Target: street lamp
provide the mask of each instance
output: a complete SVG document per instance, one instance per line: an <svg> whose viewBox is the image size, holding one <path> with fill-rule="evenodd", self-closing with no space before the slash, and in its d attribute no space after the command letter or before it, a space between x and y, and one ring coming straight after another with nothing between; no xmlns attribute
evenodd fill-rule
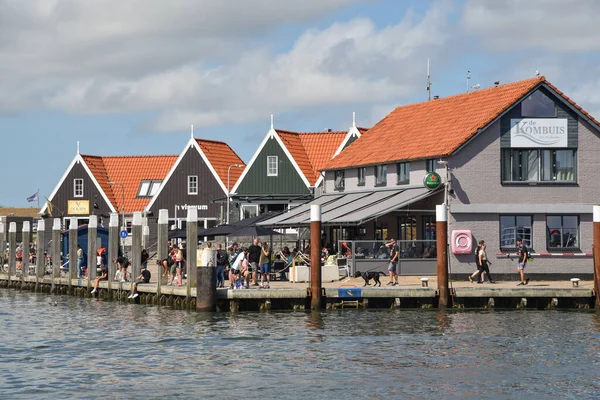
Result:
<svg viewBox="0 0 600 400"><path fill-rule="evenodd" d="M121 207L122 219L122 227L126 226L125 225L125 219L124 196L124 187L122 183L114 181L109 181L108 184L111 185L118 185L121 187L122 195L122 203ZM122 237L121 240L122 254L123 256L125 255L124 246L124 240Z"/></svg>
<svg viewBox="0 0 600 400"><path fill-rule="evenodd" d="M226 219L226 223L229 224L230 220L230 171L232 167L241 168L245 167L244 166L243 164L233 164L228 167L227 182L227 205L226 209L227 209Z"/></svg>

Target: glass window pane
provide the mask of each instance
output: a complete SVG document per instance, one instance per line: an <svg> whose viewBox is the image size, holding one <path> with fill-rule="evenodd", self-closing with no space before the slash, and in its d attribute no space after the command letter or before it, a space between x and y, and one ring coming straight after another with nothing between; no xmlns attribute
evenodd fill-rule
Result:
<svg viewBox="0 0 600 400"><path fill-rule="evenodd" d="M521 152L517 150L512 150L511 152L512 166L512 181L520 181L521 179L521 165L520 154Z"/></svg>
<svg viewBox="0 0 600 400"><path fill-rule="evenodd" d="M543 150L542 153L541 165L542 171L542 176L541 180L546 181L550 181L554 180L553 167L552 157L553 157L553 150Z"/></svg>
<svg viewBox="0 0 600 400"><path fill-rule="evenodd" d="M538 154L537 150L530 150L524 152L526 157L527 167L527 181L539 181L539 167Z"/></svg>
<svg viewBox="0 0 600 400"><path fill-rule="evenodd" d="M366 172L364 167L360 167L359 169L358 167L358 185L364 185L365 183L365 172Z"/></svg>
<svg viewBox="0 0 600 400"><path fill-rule="evenodd" d="M500 236L501 234L500 242L500 246L508 248L509 247L514 247L516 238L515 235L515 220L514 216L500 216Z"/></svg>
<svg viewBox="0 0 600 400"><path fill-rule="evenodd" d="M502 151L502 180L505 181L511 181L511 151L506 149Z"/></svg>
<svg viewBox="0 0 600 400"><path fill-rule="evenodd" d="M556 180L561 181L574 181L574 150L555 150L555 157Z"/></svg>
<svg viewBox="0 0 600 400"><path fill-rule="evenodd" d="M554 102L550 98L540 91L537 91L524 100L521 104L521 113L522 117L555 117L555 109Z"/></svg>
<svg viewBox="0 0 600 400"><path fill-rule="evenodd" d="M151 188L150 189L149 196L153 196L157 193L161 183L162 182L158 181L156 182L152 182Z"/></svg>
<svg viewBox="0 0 600 400"><path fill-rule="evenodd" d="M140 186L139 193L138 191L138 196L147 196L148 190L150 186L150 182L146 181L143 181Z"/></svg>

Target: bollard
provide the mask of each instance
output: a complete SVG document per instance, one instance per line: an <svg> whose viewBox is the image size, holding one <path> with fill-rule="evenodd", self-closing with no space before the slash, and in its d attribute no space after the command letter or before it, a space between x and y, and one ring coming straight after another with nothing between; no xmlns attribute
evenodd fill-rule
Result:
<svg viewBox="0 0 600 400"><path fill-rule="evenodd" d="M132 280L136 280L140 273L141 262L142 240L142 212L133 212L132 231L132 256L131 258L132 268L131 272L132 276Z"/></svg>
<svg viewBox="0 0 600 400"><path fill-rule="evenodd" d="M170 249L168 249L168 210L164 209L159 210L158 223L157 253L157 257L161 264L158 269L157 274L157 298L161 299L160 298L161 294L161 287L164 282L163 272L162 261L168 257Z"/></svg>
<svg viewBox="0 0 600 400"><path fill-rule="evenodd" d="M441 205L436 205L436 245L438 250L437 253L437 278L439 297L439 308L446 308L449 304L448 277L447 242L447 217L448 219L446 203Z"/></svg>
<svg viewBox="0 0 600 400"><path fill-rule="evenodd" d="M92 215L89 217L88 230L88 237L87 260L88 275L87 286L88 291L91 287L92 282L96 279L97 275L97 234L98 220L96 215Z"/></svg>
<svg viewBox="0 0 600 400"><path fill-rule="evenodd" d="M320 309L322 300L321 293L322 293L321 264L321 250L320 246L321 242L321 205L316 204L311 206L310 213L310 223L311 267L311 309L316 310Z"/></svg>
<svg viewBox="0 0 600 400"><path fill-rule="evenodd" d="M109 223L109 241L107 266L108 270L108 286L109 298L111 298L114 279L116 272L116 265L114 261L118 257L119 249L119 217L117 213L111 213Z"/></svg>
<svg viewBox="0 0 600 400"><path fill-rule="evenodd" d="M60 279L60 268L62 263L61 252L61 221L58 217L53 220L52 235L52 244L51 248L52 266L52 290L55 294L56 286L56 279Z"/></svg>
<svg viewBox="0 0 600 400"><path fill-rule="evenodd" d="M216 287L216 266L200 266L196 268L196 311L215 311L216 307L216 296L217 292Z"/></svg>
<svg viewBox="0 0 600 400"><path fill-rule="evenodd" d="M147 222L147 218L144 218L143 233L142 248L147 249L150 244L149 238L150 234L150 230L148 225Z"/></svg>
<svg viewBox="0 0 600 400"><path fill-rule="evenodd" d="M41 282L42 282L45 272L45 259L44 255L45 249L45 221L42 219L40 219L37 224L36 250L37 254L36 263L36 291L39 291Z"/></svg>
<svg viewBox="0 0 600 400"><path fill-rule="evenodd" d="M596 309L600 309L600 205L593 205L593 254L594 276L595 305Z"/></svg>
<svg viewBox="0 0 600 400"><path fill-rule="evenodd" d="M9 225L8 237L9 247L9 262L8 260L9 268L9 287L16 272L16 222L11 222Z"/></svg>
<svg viewBox="0 0 600 400"><path fill-rule="evenodd" d="M24 288L25 278L29 276L29 261L30 239L30 222L24 220L22 230L22 251L21 274L21 288Z"/></svg>
<svg viewBox="0 0 600 400"><path fill-rule="evenodd" d="M77 218L70 218L69 235L69 269L68 267L69 275L69 280L68 285L69 289L69 293L72 293L72 280L77 279L78 273L77 247L78 243L78 222Z"/></svg>
<svg viewBox="0 0 600 400"><path fill-rule="evenodd" d="M186 297L189 301L191 297L191 288L197 286L197 274L195 270L197 266L198 230L197 226L198 216L198 210L194 206L187 209L186 228L187 250L187 257L186 264L187 268L186 291Z"/></svg>

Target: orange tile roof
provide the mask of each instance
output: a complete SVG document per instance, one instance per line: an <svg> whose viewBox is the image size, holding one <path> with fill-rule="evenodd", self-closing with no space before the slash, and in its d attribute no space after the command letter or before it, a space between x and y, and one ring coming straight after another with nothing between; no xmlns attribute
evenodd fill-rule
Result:
<svg viewBox="0 0 600 400"><path fill-rule="evenodd" d="M122 194L120 185L108 185L109 181L120 182L124 186L125 208L126 213L142 211L149 202L151 197L136 198L142 180L163 180L177 159L177 155L131 156L102 156L82 155L83 159L117 211L121 211Z"/></svg>
<svg viewBox="0 0 600 400"><path fill-rule="evenodd" d="M349 146L324 167L324 169L335 169L414 159L435 158L449 155L458 149L476 134L478 130L485 127L520 99L539 85L545 83L596 123L596 121L567 97L554 87L543 76L430 101L397 107L390 113Z"/></svg>
<svg viewBox="0 0 600 400"><path fill-rule="evenodd" d="M329 132L294 132L276 129L277 133L305 176L311 186L314 186L320 175L319 171L329 162L337 149L347 134L345 131Z"/></svg>
<svg viewBox="0 0 600 400"><path fill-rule="evenodd" d="M227 143L204 139L195 139L224 185L227 186L228 174L229 167L234 164L240 164L244 166L240 168L232 167L229 173L229 192L235 184L242 173L246 165Z"/></svg>

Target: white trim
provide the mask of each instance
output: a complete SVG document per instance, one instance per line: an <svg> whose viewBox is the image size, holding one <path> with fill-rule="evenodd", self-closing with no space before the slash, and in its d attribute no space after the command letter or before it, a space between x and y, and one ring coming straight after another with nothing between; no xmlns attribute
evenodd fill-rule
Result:
<svg viewBox="0 0 600 400"><path fill-rule="evenodd" d="M76 198L83 198L84 196L84 179L82 178L74 178L73 183L73 197ZM77 195L77 181L81 181L81 194L79 195Z"/></svg>
<svg viewBox="0 0 600 400"><path fill-rule="evenodd" d="M357 139L361 137L361 133L360 132L356 126L352 126L349 130L347 134L342 141L340 145L335 152L331 159L335 158L344 148L352 136L356 135ZM322 174L321 173L318 179L315 184L315 187L317 187L321 184L324 179L324 175Z"/></svg>
<svg viewBox="0 0 600 400"><path fill-rule="evenodd" d="M161 193L169 180L178 167L181 161L186 154L190 147L194 147L198 152L220 186L224 194L227 194L227 189L225 185L202 150L197 142L197 138L190 138L182 152L180 154L176 161L167 175L163 180L159 188L157 193L153 196L151 200L146 207L145 210L147 213L150 210L155 201Z"/></svg>
<svg viewBox="0 0 600 400"><path fill-rule="evenodd" d="M199 187L198 186L199 182L198 179L198 175L188 175L187 178L187 194L190 195L198 195L199 191ZM190 189L190 178L195 178L195 185L196 189L195 193L191 192Z"/></svg>
<svg viewBox="0 0 600 400"><path fill-rule="evenodd" d="M275 130L272 127L267 133L258 147L251 159L242 172L242 173L235 184L231 190L231 193L236 193L238 187L245 177L247 173L253 165L256 160L269 139L275 136L276 134Z"/></svg>
<svg viewBox="0 0 600 400"><path fill-rule="evenodd" d="M109 207L111 212L116 212L116 211L113 205L109 200L106 194L97 181L80 154L78 153L74 158L56 186L51 194L48 198L52 202L56 194L60 188L63 184L70 172L76 163L81 163L87 173ZM39 212L41 214L45 213L47 206L47 201Z"/></svg>
<svg viewBox="0 0 600 400"><path fill-rule="evenodd" d="M240 220L243 220L244 218L244 208L246 207L251 208L249 207L254 207L256 211L256 215L254 216L258 216L259 214L259 205L255 203L246 203L240 205Z"/></svg>
<svg viewBox="0 0 600 400"><path fill-rule="evenodd" d="M270 177L275 176L273 177L278 177L278 156L267 155L267 176ZM270 158L275 158L275 173L270 173Z"/></svg>

